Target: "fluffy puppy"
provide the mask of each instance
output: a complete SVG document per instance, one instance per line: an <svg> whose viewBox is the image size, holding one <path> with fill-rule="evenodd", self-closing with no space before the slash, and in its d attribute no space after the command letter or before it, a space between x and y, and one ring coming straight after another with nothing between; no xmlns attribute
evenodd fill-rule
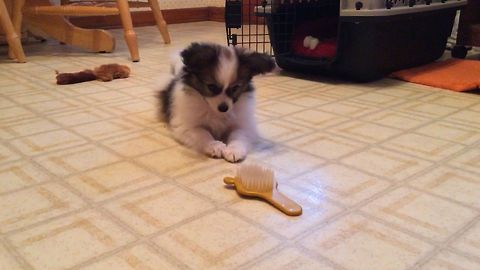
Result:
<svg viewBox="0 0 480 270"><path fill-rule="evenodd" d="M193 43L180 53L176 63L172 65L173 77L167 86L159 92L158 96L160 105L159 116L168 124L176 140L189 147L214 158L223 158L230 162L237 162L243 160L257 139L257 132L255 116L255 100L252 79L255 75L271 72L275 67L275 62L270 56L237 48L208 43Z"/></svg>

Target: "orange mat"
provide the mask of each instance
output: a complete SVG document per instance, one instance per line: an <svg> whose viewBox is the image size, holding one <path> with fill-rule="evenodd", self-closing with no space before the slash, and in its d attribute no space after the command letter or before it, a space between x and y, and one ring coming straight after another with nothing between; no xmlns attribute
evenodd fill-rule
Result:
<svg viewBox="0 0 480 270"><path fill-rule="evenodd" d="M480 61L472 60L450 59L448 60L439 62L435 62L430 64L414 68L398 71L391 74L391 77L410 82L434 87L447 89L455 91L465 91L478 89L480 86Z"/></svg>

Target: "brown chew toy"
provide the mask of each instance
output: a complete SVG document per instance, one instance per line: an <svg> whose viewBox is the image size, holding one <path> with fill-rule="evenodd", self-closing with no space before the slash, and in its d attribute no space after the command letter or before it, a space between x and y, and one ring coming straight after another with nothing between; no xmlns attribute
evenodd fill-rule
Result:
<svg viewBox="0 0 480 270"><path fill-rule="evenodd" d="M130 69L128 66L116 64L105 64L107 65L102 65L94 69L93 71L88 69L80 72L72 73L57 73L56 80L57 80L57 84L62 85L72 84L89 81L97 80L107 82L115 79L124 78L128 78L130 73Z"/></svg>

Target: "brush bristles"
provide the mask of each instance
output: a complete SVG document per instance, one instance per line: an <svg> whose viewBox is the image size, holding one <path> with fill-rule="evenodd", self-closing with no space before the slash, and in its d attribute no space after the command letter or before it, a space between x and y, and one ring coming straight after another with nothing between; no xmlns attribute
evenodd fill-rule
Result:
<svg viewBox="0 0 480 270"><path fill-rule="evenodd" d="M251 164L247 164L245 165L241 165L237 170L237 175L240 179L245 189L250 190L248 191L268 192L272 191L274 182L274 174L273 170L257 165Z"/></svg>

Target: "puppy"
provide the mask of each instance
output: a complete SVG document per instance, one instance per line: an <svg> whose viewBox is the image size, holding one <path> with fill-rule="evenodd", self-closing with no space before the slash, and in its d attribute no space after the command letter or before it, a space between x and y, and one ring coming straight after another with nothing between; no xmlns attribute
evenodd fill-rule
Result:
<svg viewBox="0 0 480 270"><path fill-rule="evenodd" d="M255 75L271 72L275 67L275 62L270 56L237 48L208 43L193 43L180 53L176 62L172 66L173 77L165 88L160 91L158 95L160 106L159 114L161 119L167 122L176 140L185 145L209 156L215 158L223 158L230 162L238 162L244 159L257 139L257 132L255 116L255 100L252 79Z"/></svg>

